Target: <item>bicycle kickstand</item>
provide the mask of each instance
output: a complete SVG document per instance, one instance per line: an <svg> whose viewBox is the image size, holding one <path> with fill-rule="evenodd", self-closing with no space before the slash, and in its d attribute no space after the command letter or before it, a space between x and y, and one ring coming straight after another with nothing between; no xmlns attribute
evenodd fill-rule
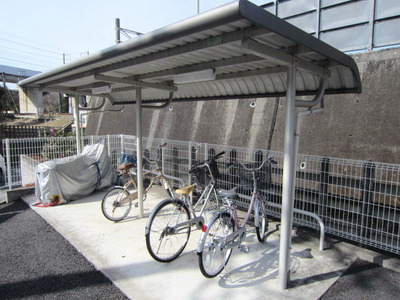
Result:
<svg viewBox="0 0 400 300"><path fill-rule="evenodd" d="M242 244L242 243L246 236L246 234L247 233L243 232L240 238L240 240L238 248L241 252L243 252L247 254L251 251L250 250L248 246Z"/></svg>
<svg viewBox="0 0 400 300"><path fill-rule="evenodd" d="M242 252L246 253L247 255L250 251L250 250L248 246L244 245L239 245L238 249Z"/></svg>

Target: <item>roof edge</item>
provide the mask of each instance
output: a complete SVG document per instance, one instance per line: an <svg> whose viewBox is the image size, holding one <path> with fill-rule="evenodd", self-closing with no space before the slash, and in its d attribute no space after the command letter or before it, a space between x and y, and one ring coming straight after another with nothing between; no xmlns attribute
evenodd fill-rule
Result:
<svg viewBox="0 0 400 300"><path fill-rule="evenodd" d="M338 63L349 67L352 71L354 78L357 83L357 93L362 93L362 88L361 80L357 64L353 58L339 50L319 39L318 39L286 21L281 19L273 14L264 9L260 9L260 7L247 0L239 0L239 14L243 17L255 23L268 28L282 36L294 41L303 46L314 50Z"/></svg>

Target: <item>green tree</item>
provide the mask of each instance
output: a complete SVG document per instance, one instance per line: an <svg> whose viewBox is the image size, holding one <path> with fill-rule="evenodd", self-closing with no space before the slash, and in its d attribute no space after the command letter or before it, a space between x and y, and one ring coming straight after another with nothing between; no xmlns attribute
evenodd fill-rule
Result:
<svg viewBox="0 0 400 300"><path fill-rule="evenodd" d="M18 110L19 112L19 97L18 92L19 91L15 90L4 89L4 87L0 87L0 111L14 110Z"/></svg>

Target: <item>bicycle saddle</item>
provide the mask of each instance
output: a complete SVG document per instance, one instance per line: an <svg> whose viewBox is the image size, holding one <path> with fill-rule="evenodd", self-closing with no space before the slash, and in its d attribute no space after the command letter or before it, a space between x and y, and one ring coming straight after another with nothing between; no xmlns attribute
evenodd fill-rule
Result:
<svg viewBox="0 0 400 300"><path fill-rule="evenodd" d="M230 190L221 190L218 192L221 197L233 198L237 198L238 196L238 194L236 190L237 189L236 187Z"/></svg>
<svg viewBox="0 0 400 300"><path fill-rule="evenodd" d="M135 166L134 163L128 163L126 164L122 164L118 166L118 169L122 171L127 171Z"/></svg>
<svg viewBox="0 0 400 300"><path fill-rule="evenodd" d="M190 186L183 187L179 189L178 188L175 192L179 194L186 195L188 195L193 191L194 187L193 185L188 185Z"/></svg>

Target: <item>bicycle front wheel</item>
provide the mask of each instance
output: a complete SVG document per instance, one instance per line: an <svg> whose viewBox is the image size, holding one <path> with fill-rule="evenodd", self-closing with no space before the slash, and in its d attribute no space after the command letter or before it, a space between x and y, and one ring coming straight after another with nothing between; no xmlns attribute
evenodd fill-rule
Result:
<svg viewBox="0 0 400 300"><path fill-rule="evenodd" d="M268 225L266 209L266 208L265 202L261 200L258 201L257 201L255 206L256 222L256 230L257 238L260 243L263 243L265 240L267 235Z"/></svg>
<svg viewBox="0 0 400 300"><path fill-rule="evenodd" d="M200 242L200 248L198 252L199 258L199 266L203 275L208 278L212 278L218 275L223 269L227 263L231 255L232 249L226 249L228 242L225 238L234 231L234 221L228 213L221 213L212 218L207 226L207 230L202 235Z"/></svg>
<svg viewBox="0 0 400 300"><path fill-rule="evenodd" d="M157 205L153 210L149 217L146 227L146 245L149 253L156 261L163 262L169 262L177 258L182 252L186 246L191 232L191 227L189 223L179 226L181 223L190 221L190 216L189 209L183 201L179 199L166 199Z"/></svg>
<svg viewBox="0 0 400 300"><path fill-rule="evenodd" d="M106 218L112 221L120 221L124 219L129 213L131 209L132 203L127 197L130 195L124 188L120 187L115 187L107 192L103 198L101 206L103 214Z"/></svg>

